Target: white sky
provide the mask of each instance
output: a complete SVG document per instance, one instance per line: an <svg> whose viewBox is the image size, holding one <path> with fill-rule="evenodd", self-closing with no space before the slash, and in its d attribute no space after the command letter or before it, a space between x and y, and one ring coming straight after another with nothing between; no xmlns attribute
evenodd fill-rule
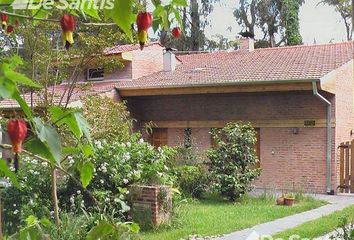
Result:
<svg viewBox="0 0 354 240"><path fill-rule="evenodd" d="M321 4L317 6L319 0L307 0L300 10L300 30L304 44L313 44L315 38L317 43L327 43L331 41L336 42L341 42L346 40L346 33L344 24L339 14L335 11L333 7ZM237 23L233 15L233 12L236 6L237 0L220 0L220 4L215 4L214 11L210 14L209 18L211 22L210 26L207 27L205 31L206 36L210 38L212 35L221 34L230 39L235 39L238 34L242 29ZM263 34L260 32L256 31L256 38L262 38ZM230 26L233 28L231 32L226 29Z"/></svg>

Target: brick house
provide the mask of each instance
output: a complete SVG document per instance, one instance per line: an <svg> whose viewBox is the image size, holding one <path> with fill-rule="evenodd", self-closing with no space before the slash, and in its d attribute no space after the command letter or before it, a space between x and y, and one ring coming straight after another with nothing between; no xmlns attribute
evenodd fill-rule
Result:
<svg viewBox="0 0 354 240"><path fill-rule="evenodd" d="M337 192L339 177L339 153L337 148L341 142L351 140L354 126L354 105L353 42L346 42L333 44L256 49L253 48L253 39L241 39L240 50L229 52L219 52L176 56L172 53L164 51L160 45L152 43L142 51L138 50L138 46L118 46L107 50L107 54L118 54L124 63L123 69L104 76L103 80L92 82L89 91L77 90L72 98L72 102L78 101L83 94L107 93L113 98L126 101L133 118L137 119L137 128L141 128L144 124L152 121L154 125L153 133L150 140L157 146L165 144L173 146L183 145L187 134L192 138L193 143L202 152L211 146L210 128L221 128L229 121L240 121L251 122L257 130L259 139L257 146L262 174L256 182L257 187L264 188L290 189L294 187L311 192ZM1 101L1 108L8 109L16 106L12 101ZM58 94L66 87L65 83L57 87ZM83 75L82 82L86 82L88 78Z"/></svg>

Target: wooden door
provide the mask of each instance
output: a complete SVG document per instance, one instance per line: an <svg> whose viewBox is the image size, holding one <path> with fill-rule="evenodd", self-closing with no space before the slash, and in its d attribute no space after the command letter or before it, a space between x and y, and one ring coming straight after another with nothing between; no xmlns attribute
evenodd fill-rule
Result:
<svg viewBox="0 0 354 240"><path fill-rule="evenodd" d="M152 133L151 140L151 144L156 147L159 147L164 146L168 144L168 133L167 128L154 128Z"/></svg>

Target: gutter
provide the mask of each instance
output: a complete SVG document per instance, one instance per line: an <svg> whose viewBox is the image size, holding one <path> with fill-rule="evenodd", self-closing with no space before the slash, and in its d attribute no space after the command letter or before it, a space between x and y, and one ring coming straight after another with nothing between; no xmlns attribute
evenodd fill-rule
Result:
<svg viewBox="0 0 354 240"><path fill-rule="evenodd" d="M316 81L313 81L312 84L313 91L313 95L320 99L323 102L327 105L327 122L326 151L327 172L326 175L326 190L327 194L333 195L335 193L334 192L331 188L332 163L331 154L331 145L332 141L331 122L332 117L331 108L332 105L330 101L320 94L319 94Z"/></svg>

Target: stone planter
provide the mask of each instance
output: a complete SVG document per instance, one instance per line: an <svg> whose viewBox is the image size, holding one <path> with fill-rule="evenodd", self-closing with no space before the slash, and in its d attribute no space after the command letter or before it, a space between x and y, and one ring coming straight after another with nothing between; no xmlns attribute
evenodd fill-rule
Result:
<svg viewBox="0 0 354 240"><path fill-rule="evenodd" d="M132 208L132 212L131 210L133 220L139 224L143 228L148 228L152 226L157 226L170 221L171 217L172 207L172 190L170 186L158 186L136 185L132 185L129 190L130 192L129 197Z"/></svg>

